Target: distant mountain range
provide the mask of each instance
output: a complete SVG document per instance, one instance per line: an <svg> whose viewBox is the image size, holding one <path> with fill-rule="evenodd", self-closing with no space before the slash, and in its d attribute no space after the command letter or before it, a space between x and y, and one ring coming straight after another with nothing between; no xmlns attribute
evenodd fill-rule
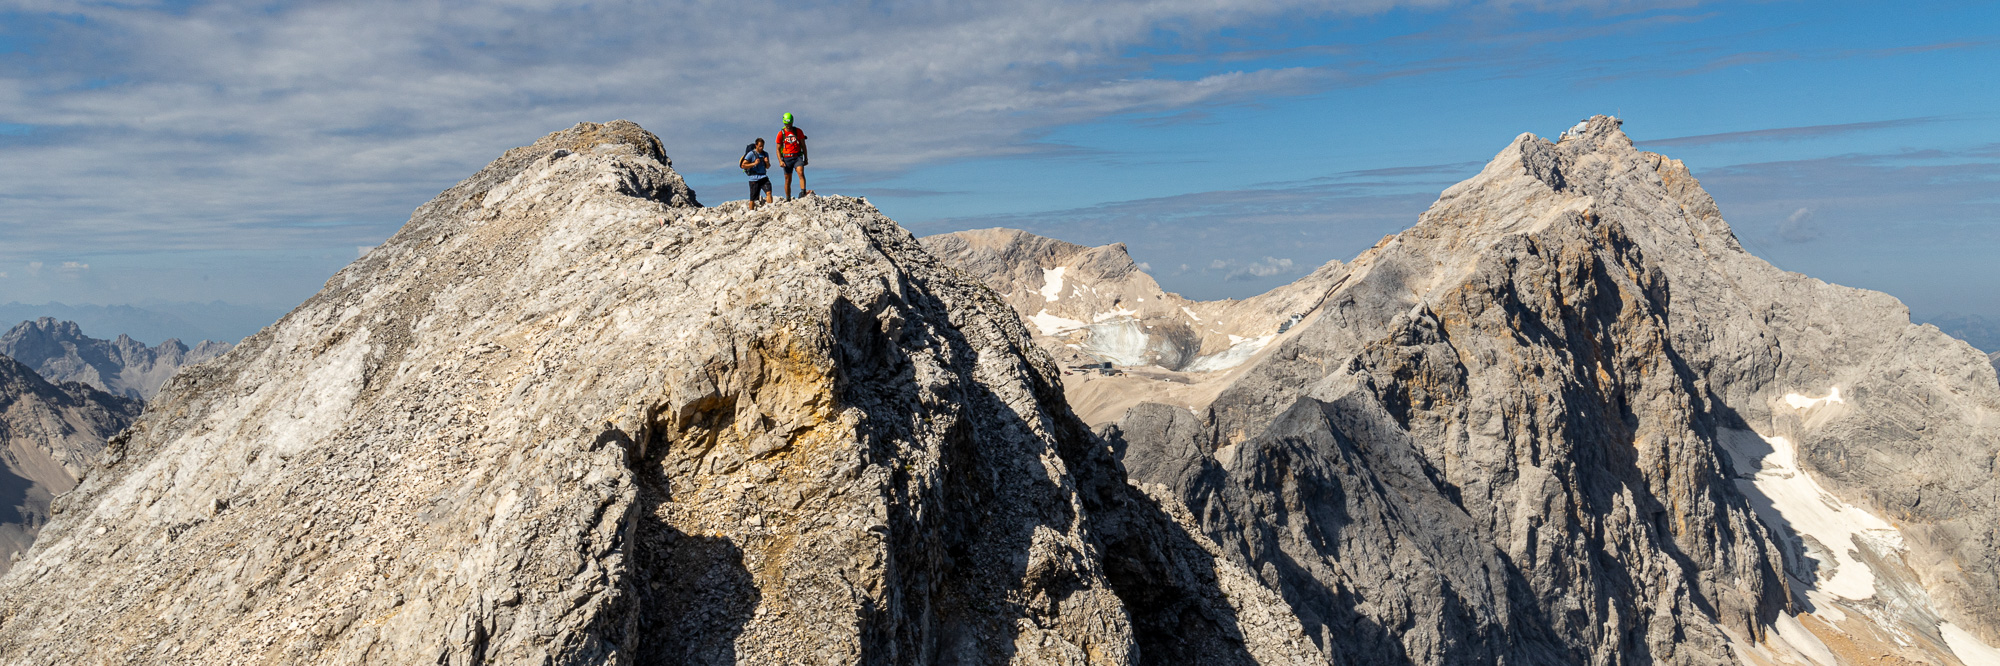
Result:
<svg viewBox="0 0 2000 666"><path fill-rule="evenodd" d="M224 341L232 344L274 322L284 309L239 305L214 301L206 303L186 302L161 302L136 305L74 305L57 302L30 304L15 302L0 304L0 323L30 321L45 317L77 323L85 332L102 337L124 334L137 340L157 343L167 339Z"/></svg>
<svg viewBox="0 0 2000 666"><path fill-rule="evenodd" d="M1947 313L1937 317L1921 321L1935 326L1947 334L1965 341L1977 348L1990 353L2000 352L2000 321L1976 315L1962 315L1954 313Z"/></svg>
<svg viewBox="0 0 2000 666"><path fill-rule="evenodd" d="M123 334L111 341L87 337L77 323L44 317L17 325L0 337L0 352L32 368L41 376L57 382L79 382L129 399L150 400L164 382L181 367L213 358L229 350L231 343L203 340L190 347L175 338L150 347Z"/></svg>

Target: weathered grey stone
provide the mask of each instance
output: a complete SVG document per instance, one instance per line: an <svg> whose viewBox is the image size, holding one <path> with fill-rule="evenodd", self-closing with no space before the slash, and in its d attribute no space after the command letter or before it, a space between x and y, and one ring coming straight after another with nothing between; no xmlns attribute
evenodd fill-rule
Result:
<svg viewBox="0 0 2000 666"><path fill-rule="evenodd" d="M2000 446L2000 390L1989 357L1909 318L1894 298L1783 272L1744 251L1710 199L1678 161L1634 150L1615 119L1598 116L1556 144L1524 134L1475 177L1448 190L1417 224L1340 267L1322 306L1213 389L1218 397L1191 412L1159 405L1134 408L1108 431L1136 482L1170 485L1223 550L1285 596L1331 659L1364 662L1734 663L1730 644L1757 646L1781 614L1816 610L1801 591L1819 584L1801 560L1811 544L1773 511L1760 520L1732 465L1721 440L1746 430L1796 443L1802 468L1840 499L1894 522L1907 548L1885 552L1867 543L1828 544L1876 563L1879 595L1839 602L1919 643L1941 644L1935 622L1942 618L2000 644L2000 481L1994 465ZM1815 401L1837 388L1843 402Z"/></svg>
<svg viewBox="0 0 2000 666"><path fill-rule="evenodd" d="M1320 658L1283 602L1232 564L1183 511L1128 484L1111 453L1064 405L1056 368L1004 302L923 251L913 237L861 200L818 196L748 212L738 204L701 209L651 133L621 121L580 125L509 153L421 208L396 236L332 278L323 291L222 359L181 372L61 509L23 565L0 581L0 659L12 663L610 664L815 663L1315 663Z"/></svg>
<svg viewBox="0 0 2000 666"><path fill-rule="evenodd" d="M27 549L49 517L50 500L74 487L106 440L130 424L140 414L140 402L115 396L77 382L52 383L13 359L0 354L0 453L0 508L0 574L11 568L15 558Z"/></svg>

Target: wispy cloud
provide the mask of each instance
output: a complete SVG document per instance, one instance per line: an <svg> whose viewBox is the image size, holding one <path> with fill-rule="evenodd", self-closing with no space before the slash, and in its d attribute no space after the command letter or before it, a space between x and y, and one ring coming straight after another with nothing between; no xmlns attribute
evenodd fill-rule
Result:
<svg viewBox="0 0 2000 666"><path fill-rule="evenodd" d="M1918 126L1948 121L1952 118L1934 116L1854 123L1774 128L1635 141L1635 143L1653 147L1678 147L1761 141L1782 141L1816 139L1867 131Z"/></svg>
<svg viewBox="0 0 2000 666"><path fill-rule="evenodd" d="M1811 241L1820 237L1821 232L1813 220L1813 212L1811 208L1801 207L1796 210L1784 220L1777 224L1777 236L1785 241L1797 243Z"/></svg>
<svg viewBox="0 0 2000 666"><path fill-rule="evenodd" d="M1215 267L1228 270L1223 279L1227 281L1252 281L1257 279L1283 275L1295 277L1299 271L1295 270L1293 261L1289 258L1279 258L1266 256L1259 260L1240 265L1233 262L1223 262L1219 265L1211 264Z"/></svg>
<svg viewBox="0 0 2000 666"><path fill-rule="evenodd" d="M841 155L841 169L883 173L950 159L1032 154L1050 149L1034 139L1047 128L1119 114L1184 113L1212 105L1322 90L1338 78L1334 70L1286 63L1201 72L1161 72L1131 49L1156 43L1182 49L1234 28L1316 17L1374 13L1398 6L1443 4L1443 0L1276 0L954 3L739 3L678 5L615 1L582 7L551 1L451 5L373 0L335 4L237 1L89 4L29 0L13 3L6 31L32 33L31 45L0 62L0 199L0 234L16 252L76 247L264 250L369 243L420 202L507 148L579 121L630 118L659 133L684 170L725 163L747 139L775 131L779 111L796 111L821 152Z"/></svg>

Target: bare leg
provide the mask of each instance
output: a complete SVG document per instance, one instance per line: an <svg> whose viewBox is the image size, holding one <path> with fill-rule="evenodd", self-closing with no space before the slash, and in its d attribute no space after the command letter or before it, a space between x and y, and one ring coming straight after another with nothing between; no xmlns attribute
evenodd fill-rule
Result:
<svg viewBox="0 0 2000 666"><path fill-rule="evenodd" d="M808 190L805 172L805 165L798 166L798 173L800 181L800 192L801 196L805 196Z"/></svg>
<svg viewBox="0 0 2000 666"><path fill-rule="evenodd" d="M787 194L785 199L790 200L792 197L792 185L793 169L785 169L785 186Z"/></svg>

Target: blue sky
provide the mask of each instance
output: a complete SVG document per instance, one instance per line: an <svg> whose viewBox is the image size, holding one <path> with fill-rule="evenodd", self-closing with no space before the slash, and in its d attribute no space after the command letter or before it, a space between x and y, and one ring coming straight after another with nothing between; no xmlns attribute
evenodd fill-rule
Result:
<svg viewBox="0 0 2000 666"><path fill-rule="evenodd" d="M217 301L278 314L312 294L331 273L395 231L415 207L509 148L577 122L629 118L660 134L678 168L710 203L744 196L734 152L792 110L813 137L815 190L865 196L917 233L1007 225L1090 245L1124 241L1167 287L1199 299L1257 294L1408 226L1444 187L1469 175L1521 131L1550 136L1591 113L1617 114L1640 145L1686 161L1750 249L1786 269L1899 296L1922 318L1953 311L2000 318L2000 9L1979 2L1366 1L707 3L148 2L90 3L0 0L0 301L135 304L173 311L176 303Z"/></svg>

